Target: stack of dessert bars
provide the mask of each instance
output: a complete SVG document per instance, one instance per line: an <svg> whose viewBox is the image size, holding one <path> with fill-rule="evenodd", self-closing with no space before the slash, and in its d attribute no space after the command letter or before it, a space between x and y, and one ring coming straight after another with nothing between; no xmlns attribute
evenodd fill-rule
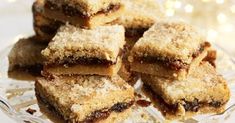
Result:
<svg viewBox="0 0 235 123"><path fill-rule="evenodd" d="M65 0L60 1L52 0L45 0L43 3L43 12L44 16L54 20L55 28L62 23L65 25L60 26L55 35L44 50L42 50L42 55L45 59L43 66L42 77L37 78L35 85L36 95L42 101L51 106L68 122L96 122L100 121L105 122L114 122L121 121L126 118L131 111L131 107L134 102L134 89L117 74L121 66L122 56L122 51L125 44L125 30L123 26L115 25L103 25L114 20L123 12L123 5L118 0L102 0L98 2L90 0L73 0L69 1Z"/></svg>
<svg viewBox="0 0 235 123"><path fill-rule="evenodd" d="M167 21L163 20L164 16L156 0L36 0L32 6L33 14L35 36L29 38L21 39L15 44L9 55L10 71L16 69L25 69L31 72L40 71L41 77L37 78L35 85L36 95L40 101L44 102L50 106L68 122L121 122L128 117L131 111L131 107L134 103L134 89L128 84L134 84L140 75L146 91L151 97L157 106L167 119L172 119L185 117L189 117L195 114L208 113L218 113L224 111L224 106L230 97L230 92L224 78L216 72L215 67L216 51L202 37L192 26L180 21Z"/></svg>
<svg viewBox="0 0 235 123"><path fill-rule="evenodd" d="M193 27L183 22L177 21L162 21L155 24L148 30L144 34L136 43L132 49L131 54L128 59L131 63L131 68L132 70L141 74L141 78L144 83L145 89L158 104L159 108L167 119L172 119L192 116L193 114L208 113L218 113L224 110L224 106L230 97L230 92L224 78L216 72L214 64L215 57L215 51L212 50L210 43L206 42Z"/></svg>
<svg viewBox="0 0 235 123"><path fill-rule="evenodd" d="M94 122L102 120L109 122L115 122L126 118L130 112L130 108L134 102L134 89L118 76L117 73L121 66L121 52L125 43L124 30L122 26L115 25L111 26L101 26L90 29L83 29L67 24L60 27L54 38L42 52L42 54L45 59L43 71L43 78L38 78L36 81L36 93L39 98L52 106L63 116L66 121L77 122Z"/></svg>
<svg viewBox="0 0 235 123"><path fill-rule="evenodd" d="M67 22L71 24L86 28L91 28L97 25L107 24L112 25L116 25L116 24L124 26L125 30L125 39L126 43L122 52L122 61L123 63L119 72L118 73L123 79L132 84L134 84L138 76L133 72L130 71L130 66L127 57L131 49L136 41L142 36L145 31L149 28L156 22L160 21L164 16L163 11L162 13L161 8L156 0L146 0L148 1L140 0L115 0L107 2L102 0L98 2L99 3L89 0L76 0L68 2L69 6L62 4L66 0L63 0L59 3L55 4L56 0L36 0L33 5L32 9L33 11L34 29L37 37L41 39L41 42L46 42L50 41L55 35L59 27ZM98 6L102 9L97 9ZM96 15L95 10L98 11ZM87 19L80 19L85 17ZM62 5L64 7L58 7ZM100 4L104 4L103 6ZM84 14L84 16L80 16Z"/></svg>
<svg viewBox="0 0 235 123"><path fill-rule="evenodd" d="M101 0L97 1L91 0L37 0L33 5L34 28L37 37L41 38L41 42L49 42L45 49L42 50L43 63L42 76L36 79L35 88L38 99L54 108L56 112L69 122L116 122L121 121L127 118L131 111L131 107L134 103L134 89L125 80L129 81L131 76L121 71L127 71L128 74L131 74L130 70L124 68L131 68L123 65L124 61L127 62L127 56L123 57L127 53L123 50L130 49L133 45L133 43L126 47L126 35L134 37L141 37L144 31L162 17L162 13L159 8L158 3L154 0L145 1L139 0L122 0ZM133 38L133 42L137 41Z"/></svg>

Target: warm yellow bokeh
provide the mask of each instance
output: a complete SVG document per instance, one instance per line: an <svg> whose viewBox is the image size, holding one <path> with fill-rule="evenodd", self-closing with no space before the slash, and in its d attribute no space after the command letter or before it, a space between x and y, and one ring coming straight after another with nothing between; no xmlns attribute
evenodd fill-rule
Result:
<svg viewBox="0 0 235 123"><path fill-rule="evenodd" d="M166 16L174 18L178 18L182 19L200 29L203 35L204 34L206 38L206 39L217 44L218 44L231 52L235 57L235 1L233 0L165 0L164 5Z"/></svg>

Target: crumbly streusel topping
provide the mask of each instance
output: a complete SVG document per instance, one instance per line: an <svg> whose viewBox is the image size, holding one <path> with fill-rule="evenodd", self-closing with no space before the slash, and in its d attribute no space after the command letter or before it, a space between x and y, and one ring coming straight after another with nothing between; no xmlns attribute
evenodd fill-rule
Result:
<svg viewBox="0 0 235 123"><path fill-rule="evenodd" d="M199 50L200 46L204 41L200 34L191 26L183 22L179 21L162 21L158 23L157 23L144 33L144 36L140 39L139 39L135 45L132 50L132 54L138 57L144 57L149 56L163 58L177 59L181 60L186 63L190 63L192 59L192 54L198 50Z"/></svg>
<svg viewBox="0 0 235 123"><path fill-rule="evenodd" d="M120 18L115 21L114 23L117 23L122 25L126 28L148 28L154 24L156 22L163 18L163 13L161 10L160 6L156 0L123 0L121 1L125 6L125 11Z"/></svg>
<svg viewBox="0 0 235 123"><path fill-rule="evenodd" d="M121 26L116 25L110 26L101 26L93 29L87 30L89 29L84 29L67 24L67 25L61 27L46 49L42 51L42 54L47 58L48 62L54 62L57 60L62 60L66 57L73 56L73 58L85 57L87 58L91 57L93 58L97 58L109 60L115 62L119 53L119 50L122 49L124 44L125 44L124 33L124 28Z"/></svg>
<svg viewBox="0 0 235 123"><path fill-rule="evenodd" d="M173 103L180 102L182 98L183 99L190 102L194 101L194 99L198 99L199 101L206 102L216 101L225 102L229 97L229 91L228 87L224 78L217 73L216 72L216 71L209 63L206 62L202 64L185 80L181 80L181 81L177 80L173 80L155 77L151 78L151 85L158 90L165 99L169 102Z"/></svg>
<svg viewBox="0 0 235 123"><path fill-rule="evenodd" d="M65 92L65 93L68 92L71 100L78 100L82 98L92 96L92 94L104 95L109 93L111 91L120 91L128 89L132 87L126 83L118 76L110 77L101 76L97 76L93 75L95 76L79 76L65 77L59 78L61 77L57 77L52 81L48 84L52 84L55 85L55 88L61 88L57 90L61 90Z"/></svg>
<svg viewBox="0 0 235 123"><path fill-rule="evenodd" d="M109 91L114 90L121 90L121 88L113 83L109 80L106 78L100 78L97 80L101 82L96 83L95 80L96 82L97 77L92 77L92 75L89 79L87 78L83 78L79 84L75 84L73 88L71 88L71 92L74 93L74 91L77 95L84 96L88 96L93 93L95 93L101 95L107 94ZM91 81L92 80L94 81Z"/></svg>

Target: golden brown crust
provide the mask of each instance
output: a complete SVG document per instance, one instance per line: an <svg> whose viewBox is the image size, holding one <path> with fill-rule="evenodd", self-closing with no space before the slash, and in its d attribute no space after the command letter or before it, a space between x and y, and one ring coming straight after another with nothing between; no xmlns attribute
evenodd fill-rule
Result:
<svg viewBox="0 0 235 123"><path fill-rule="evenodd" d="M150 27L155 23L159 21L163 18L164 13L161 10L160 6L156 0L124 0L120 1L125 5L125 10L123 14L118 19L111 23L115 24L119 24L122 25L127 29L141 29L145 28L146 29Z"/></svg>

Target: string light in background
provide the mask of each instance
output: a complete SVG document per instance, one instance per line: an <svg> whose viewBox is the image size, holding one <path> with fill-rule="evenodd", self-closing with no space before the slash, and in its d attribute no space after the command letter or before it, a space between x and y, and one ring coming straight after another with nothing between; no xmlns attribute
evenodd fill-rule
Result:
<svg viewBox="0 0 235 123"><path fill-rule="evenodd" d="M217 41L215 42L223 45L226 41L226 43L229 44L228 48L229 47L233 46L234 52L235 52L235 41L232 40L235 39L235 1L233 0L166 0L164 3L164 7L166 11L166 16L171 17L177 18L181 18L187 22L200 28L205 34L207 38L207 40L212 41ZM234 42L233 44L227 42Z"/></svg>
<svg viewBox="0 0 235 123"><path fill-rule="evenodd" d="M227 19L227 17L224 13L220 13L217 15L217 19L220 24L226 23Z"/></svg>
<svg viewBox="0 0 235 123"><path fill-rule="evenodd" d="M10 3L12 3L16 1L17 0L6 0Z"/></svg>
<svg viewBox="0 0 235 123"><path fill-rule="evenodd" d="M213 29L209 29L207 32L207 40L213 41L214 40L217 38L217 31Z"/></svg>
<svg viewBox="0 0 235 123"><path fill-rule="evenodd" d="M216 3L219 4L223 4L224 2L224 0L216 0Z"/></svg>
<svg viewBox="0 0 235 123"><path fill-rule="evenodd" d="M185 12L190 13L194 12L193 11L193 7L194 8L191 4L188 4L184 7L185 11Z"/></svg>
<svg viewBox="0 0 235 123"><path fill-rule="evenodd" d="M234 13L235 13L235 5L232 5L230 8L231 12Z"/></svg>
<svg viewBox="0 0 235 123"><path fill-rule="evenodd" d="M182 4L180 1L175 1L174 6L174 8L181 8Z"/></svg>

